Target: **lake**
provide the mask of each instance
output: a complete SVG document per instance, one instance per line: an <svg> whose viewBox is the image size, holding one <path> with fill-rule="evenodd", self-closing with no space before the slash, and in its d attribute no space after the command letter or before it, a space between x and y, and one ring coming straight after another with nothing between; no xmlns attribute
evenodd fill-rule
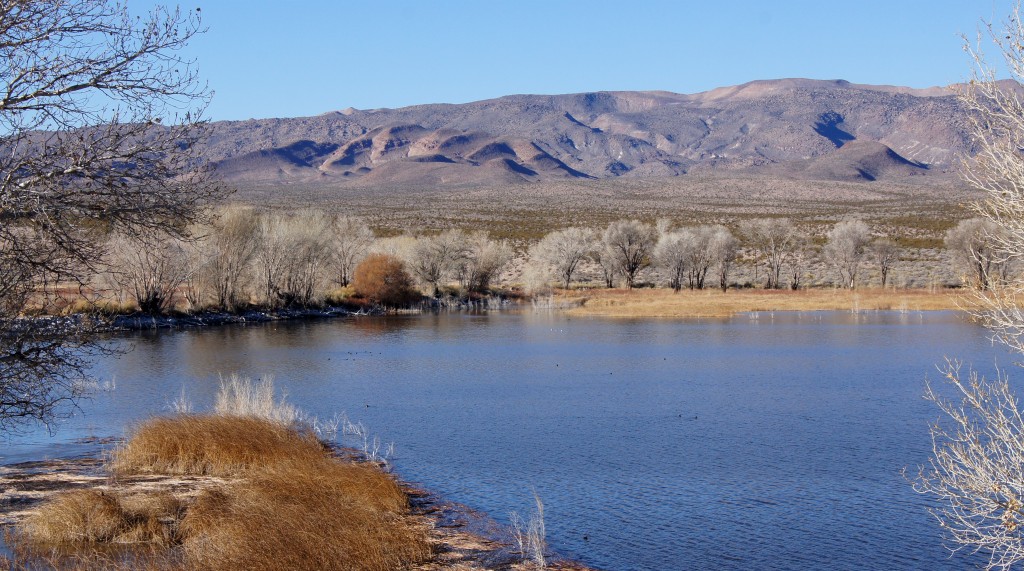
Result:
<svg viewBox="0 0 1024 571"><path fill-rule="evenodd" d="M211 405L220 374L273 375L291 402L324 419L342 411L396 448L393 464L400 476L507 523L509 511L530 512L534 491L544 500L549 544L559 553L608 570L717 569L960 569L965 559L950 559L937 524L927 511L928 499L914 493L900 471L926 462L930 453L928 426L940 413L922 397L926 378L942 384L936 367L946 356L962 358L986 374L1013 362L1013 356L989 342L985 331L952 313L808 312L742 315L723 321L606 320L569 318L556 313L501 313L348 318L322 322L282 323L128 335L114 342L135 345L129 354L97 364L96 373L115 387L93 398L51 438L42 430L5 443L0 464L82 452L83 446L68 442L79 437L121 435L129 422L165 411L183 388L199 409Z"/></svg>

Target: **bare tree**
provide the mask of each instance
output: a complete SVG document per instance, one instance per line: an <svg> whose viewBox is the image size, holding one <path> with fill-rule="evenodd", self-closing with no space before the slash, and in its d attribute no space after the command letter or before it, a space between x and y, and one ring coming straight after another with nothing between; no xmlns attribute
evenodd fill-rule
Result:
<svg viewBox="0 0 1024 571"><path fill-rule="evenodd" d="M763 218L743 221L740 227L741 233L748 244L764 261L767 271L766 289L774 289L782 287L780 278L783 266L792 253L796 235L792 223L786 218Z"/></svg>
<svg viewBox="0 0 1024 571"><path fill-rule="evenodd" d="M1008 259L996 252L997 241L1000 240L1001 228L995 221L987 218L977 217L961 221L946 233L944 243L958 267L978 289L987 290L1002 261Z"/></svg>
<svg viewBox="0 0 1024 571"><path fill-rule="evenodd" d="M790 278L789 287L792 290L798 290L802 287L809 267L815 259L816 252L810 247L810 240L808 236L794 233L790 247L790 252L787 258ZM779 287L783 287L780 282Z"/></svg>
<svg viewBox="0 0 1024 571"><path fill-rule="evenodd" d="M378 253L395 257L401 260L408 266L412 257L412 253L416 246L417 240L414 236L406 234L401 235L381 238L376 239L371 245L369 249L369 253Z"/></svg>
<svg viewBox="0 0 1024 571"><path fill-rule="evenodd" d="M660 237L654 249L654 257L669 276L670 285L677 293L681 288L684 275L690 289L703 289L707 274L715 260L711 246L711 242L717 231L717 227L707 226L663 231L659 232Z"/></svg>
<svg viewBox="0 0 1024 571"><path fill-rule="evenodd" d="M186 244L178 238L161 233L142 235L127 235L118 233L113 235L108 242L110 265L109 274L115 287L127 292L142 312L155 315L173 308L174 296L178 288L186 281L192 269Z"/></svg>
<svg viewBox="0 0 1024 571"><path fill-rule="evenodd" d="M265 213L258 218L259 240L254 253L254 262L262 294L268 306L308 306L315 303L317 295L322 293L328 283L332 256L331 245L333 241L331 217L323 211L314 209L306 209L290 213Z"/></svg>
<svg viewBox="0 0 1024 571"><path fill-rule="evenodd" d="M434 297L440 296L440 285L447 280L452 278L453 274L459 266L467 257L469 253L466 236L461 230L447 230L436 236L419 238L410 253L409 268L413 274L417 278L425 285L432 288Z"/></svg>
<svg viewBox="0 0 1024 571"><path fill-rule="evenodd" d="M607 255L617 271L625 281L627 289L632 289L638 272L650 264L650 257L657 238L655 228L649 225L636 220L621 220L611 223L603 233L602 240L604 246L603 255Z"/></svg>
<svg viewBox="0 0 1024 571"><path fill-rule="evenodd" d="M540 298L546 296L550 296L552 292L551 286L552 276L550 267L538 263L532 259L528 259L523 268L520 279L522 286L524 292L532 296L535 301Z"/></svg>
<svg viewBox="0 0 1024 571"><path fill-rule="evenodd" d="M257 234L258 240L254 255L254 265L258 278L260 294L265 304L272 307L278 304L280 300L279 293L283 284L287 261L290 254L290 245L285 236L288 231L287 217L281 213L264 212L259 217Z"/></svg>
<svg viewBox="0 0 1024 571"><path fill-rule="evenodd" d="M867 224L859 220L838 222L828 233L824 252L826 256L838 269L841 281L845 287L853 290L856 286L860 265L866 253L871 234Z"/></svg>
<svg viewBox="0 0 1024 571"><path fill-rule="evenodd" d="M492 240L485 233L477 232L469 236L467 254L458 267L458 271L463 288L469 292L485 292L490 288L491 284L512 259L513 253L511 246L504 240Z"/></svg>
<svg viewBox="0 0 1024 571"><path fill-rule="evenodd" d="M206 241L208 229L206 225L194 224L187 232L191 239L182 243L188 268L180 290L183 298L186 303L185 311L191 312L205 307L211 287L205 265L208 260L208 245Z"/></svg>
<svg viewBox="0 0 1024 571"><path fill-rule="evenodd" d="M691 289L703 289L707 275L714 261L711 245L711 241L716 231L713 226L701 226L691 230L692 242L689 251L689 269L688 284Z"/></svg>
<svg viewBox="0 0 1024 571"><path fill-rule="evenodd" d="M305 209L288 216L280 227L282 231L278 238L283 241L287 252L283 267L283 278L276 288L276 294L285 306L308 306L314 302L316 296L323 291L328 280L328 269L331 258L330 246L332 241L330 216L322 211L314 209Z"/></svg>
<svg viewBox="0 0 1024 571"><path fill-rule="evenodd" d="M870 245L868 253L871 259L879 268L882 288L886 287L888 281L888 277L893 267L899 259L900 249L896 243L887 238L878 238Z"/></svg>
<svg viewBox="0 0 1024 571"><path fill-rule="evenodd" d="M594 249L591 253L592 258L597 263L601 270L602 280L606 288L614 288L615 278L618 272L616 258L616 253L605 245L604 243L599 241L595 243Z"/></svg>
<svg viewBox="0 0 1024 571"><path fill-rule="evenodd" d="M559 278L564 288L568 289L580 263L585 260L594 248L595 237L593 231L578 227L572 227L549 233L530 249L530 259L537 263L549 266Z"/></svg>
<svg viewBox="0 0 1024 571"><path fill-rule="evenodd" d="M343 287L348 286L352 278L353 272L358 263L366 256L374 240L373 232L365 221L359 218L347 216L337 216L332 220L333 250L332 263L335 269L337 283Z"/></svg>
<svg viewBox="0 0 1024 571"><path fill-rule="evenodd" d="M1024 452L1024 418L1006 376L991 380L980 378L975 371L962 376L959 362L948 362L943 372L948 382L956 388L956 400L945 399L929 385L925 397L938 405L945 415L946 423L936 423L931 429L933 456L928 467L920 469L914 484L917 491L935 496L943 506L932 511L943 527L957 545L988 551L990 568L1007 569L1024 558Z"/></svg>
<svg viewBox="0 0 1024 571"><path fill-rule="evenodd" d="M215 219L209 228L203 242L205 257L202 270L213 290L215 301L218 307L230 311L235 310L243 297L242 293L248 280L261 238L260 218L257 212L249 206L233 205L218 209Z"/></svg>
<svg viewBox="0 0 1024 571"><path fill-rule="evenodd" d="M661 232L653 253L658 266L668 275L669 285L676 293L682 289L684 279L690 271L691 265L691 252L695 243L693 232L686 229L675 231L668 230Z"/></svg>
<svg viewBox="0 0 1024 571"><path fill-rule="evenodd" d="M739 247L739 240L725 227L717 224L713 229L708 248L716 271L719 286L723 292L727 291L729 283L729 276L733 265L738 255Z"/></svg>
<svg viewBox="0 0 1024 571"><path fill-rule="evenodd" d="M207 132L201 116L209 95L191 63L180 58L180 52L201 30L198 15L157 7L145 18L135 18L124 5L108 0L0 1L0 265L5 271L0 296L0 430L10 430L23 421L52 419L60 403L75 399L85 373L92 331L82 322L56 327L49 323L16 319L28 302L56 280L81 283L98 268L106 231L133 235L149 229L179 236L203 214L202 207L223 192L204 175L199 144Z"/></svg>
<svg viewBox="0 0 1024 571"><path fill-rule="evenodd" d="M988 556L987 568L1009 569L1024 559L1024 419L1005 372L993 381L982 379L972 372L962 376L959 365L953 361L945 369L947 379L955 388L956 400L945 400L929 389L928 395L945 414L932 428L933 456L929 466L921 469L914 485L918 491L934 496L941 504L933 511L955 548L982 552ZM959 89L958 100L969 111L969 124L977 155L964 163L963 178L987 197L977 208L981 222L966 222L951 231L946 242L960 246L963 258L970 261L981 288L975 291L972 313L990 328L996 338L1018 353L1023 351L1024 315L1020 303L1024 285L1019 279L1006 282L989 280L990 264L1008 264L1024 255L1024 155L1024 104L1019 95L1019 81L1024 79L1024 31L1019 2L1003 28L987 24L987 31L1015 82L997 82L994 69L987 64L980 49L964 42L978 67L972 80Z"/></svg>

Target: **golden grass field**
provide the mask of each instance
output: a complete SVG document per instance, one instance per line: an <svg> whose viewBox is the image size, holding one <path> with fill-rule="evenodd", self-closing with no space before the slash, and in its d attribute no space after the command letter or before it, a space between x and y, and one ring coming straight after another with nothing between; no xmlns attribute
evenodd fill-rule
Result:
<svg viewBox="0 0 1024 571"><path fill-rule="evenodd" d="M817 311L821 310L856 311L890 310L907 311L956 310L963 302L966 293L957 290L895 289L807 289L794 291L788 290L731 290L724 292L717 289L674 291L660 288L627 290L617 289L570 290L556 294L556 301L574 306L566 310L569 315L626 318L728 318L738 313L768 311Z"/></svg>

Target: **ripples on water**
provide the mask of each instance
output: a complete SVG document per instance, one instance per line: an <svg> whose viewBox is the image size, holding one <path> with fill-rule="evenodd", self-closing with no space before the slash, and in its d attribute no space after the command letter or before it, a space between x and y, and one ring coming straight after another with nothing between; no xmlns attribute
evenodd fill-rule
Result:
<svg viewBox="0 0 1024 571"><path fill-rule="evenodd" d="M987 342L984 331L947 314L777 313L718 322L570 319L556 315L443 315L252 326L133 336L134 352L98 367L104 378L116 377L116 389L85 404L81 415L57 432L58 440L120 433L126 422L163 411L184 386L198 406L211 404L219 373L273 374L295 404L326 418L341 410L396 445L398 473L504 521L509 511L529 512L534 488L545 502L549 541L557 551L605 569L963 569L964 558L949 560L937 526L925 510L927 499L914 494L899 472L927 461L930 448L927 426L939 413L921 397L925 378L939 379L935 367L947 354L975 362L983 372L1013 359ZM11 444L2 463L58 452L45 436L36 433Z"/></svg>

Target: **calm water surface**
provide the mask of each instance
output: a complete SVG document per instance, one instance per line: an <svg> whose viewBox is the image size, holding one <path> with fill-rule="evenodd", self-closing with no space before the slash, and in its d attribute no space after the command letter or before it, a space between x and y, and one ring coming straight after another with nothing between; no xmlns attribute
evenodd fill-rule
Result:
<svg viewBox="0 0 1024 571"><path fill-rule="evenodd" d="M938 417L936 408L921 398L925 379L940 380L935 367L946 356L958 356L985 372L1011 364L1012 357L989 343L983 330L949 314L764 313L720 322L576 319L546 314L438 315L236 327L130 336L133 352L97 366L99 376L115 380L116 388L93 399L52 438L40 432L3 444L0 463L74 453L82 447L66 443L74 438L122 434L125 424L165 410L183 387L199 407L211 404L219 373L271 374L293 402L322 418L343 411L397 447L394 462L401 476L506 521L509 511L529 512L534 489L545 502L549 542L557 552L609 570L733 569L962 569L966 561L949 559L925 498L914 494L899 472L927 461L930 448L927 425Z"/></svg>

